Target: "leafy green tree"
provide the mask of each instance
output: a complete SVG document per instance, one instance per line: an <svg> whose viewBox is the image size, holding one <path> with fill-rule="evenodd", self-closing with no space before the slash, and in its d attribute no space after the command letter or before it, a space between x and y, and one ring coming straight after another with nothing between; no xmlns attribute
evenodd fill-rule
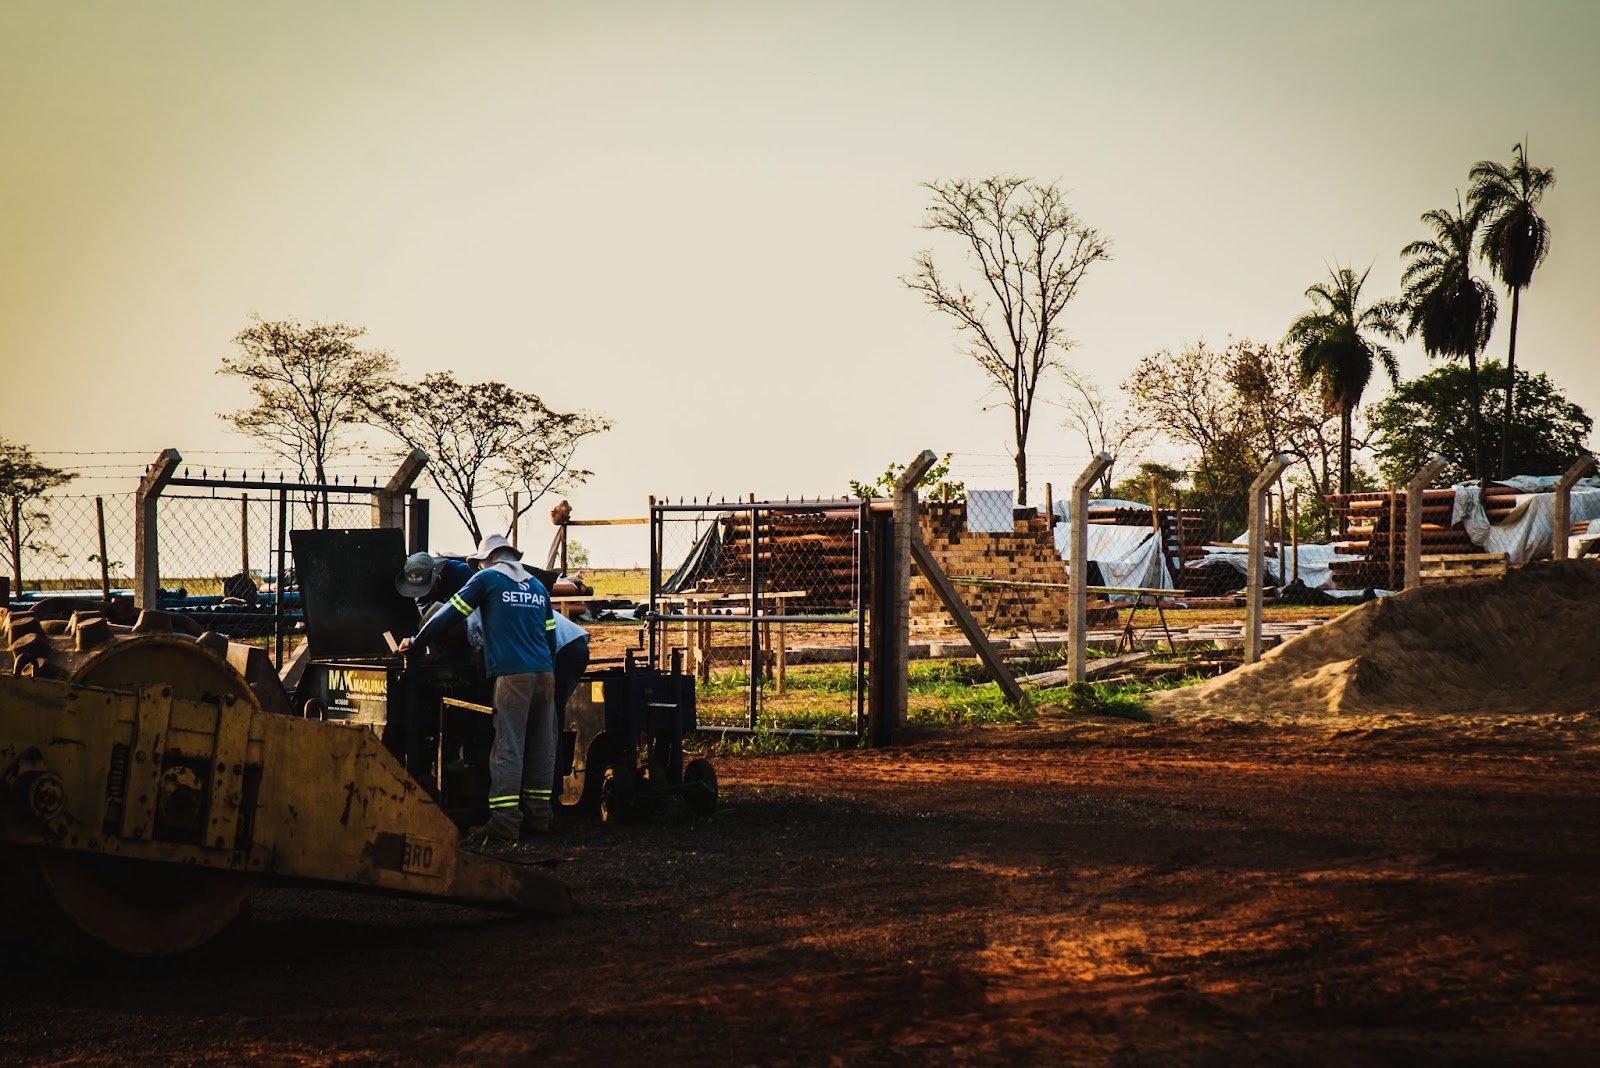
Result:
<svg viewBox="0 0 1600 1068"><path fill-rule="evenodd" d="M1425 212L1420 219L1432 227L1436 236L1407 244L1400 254L1410 259L1402 275L1402 300L1405 306L1407 337L1419 336L1429 356L1466 360L1469 370L1469 411L1474 445L1472 454L1475 477L1485 477L1482 385L1477 360L1488 343L1498 309L1492 286L1472 274L1473 243L1483 216L1477 209L1462 209L1458 199L1458 211L1452 215L1446 208Z"/></svg>
<svg viewBox="0 0 1600 1068"><path fill-rule="evenodd" d="M479 513L491 500L518 501L512 523L547 492L560 491L582 483L593 473L572 465L581 440L611 428L608 419L586 412L560 412L550 409L538 396L495 381L473 384L459 382L450 371L427 375L417 384L394 383L366 405L376 422L410 449L421 449L429 454L428 475L468 529L475 542L487 534Z"/></svg>
<svg viewBox="0 0 1600 1068"><path fill-rule="evenodd" d="M37 506L37 501L51 490L66 484L78 476L74 473L42 463L27 446L0 437L0 547L12 566L16 592L21 593L21 557L24 552L53 552L42 537L49 524L49 514Z"/></svg>
<svg viewBox="0 0 1600 1068"><path fill-rule="evenodd" d="M950 317L970 354L996 389L1003 393L1012 417L1018 505L1027 505L1027 447L1034 404L1041 384L1050 371L1061 369L1061 355L1072 346L1061 320L1090 266L1110 257L1110 242L1071 211L1063 192L1054 184L997 175L977 180L961 179L923 183L933 196L923 228L956 237L979 276L979 284L970 290L941 271L927 249L917 255L912 274L901 279L931 307Z"/></svg>
<svg viewBox="0 0 1600 1068"><path fill-rule="evenodd" d="M918 482L917 489L926 492L929 499L954 500L965 500L965 482L949 480L951 453L947 453L936 462ZM891 462L883 473L870 483L850 479L850 492L853 497L864 499L889 497L893 495L895 482L907 465Z"/></svg>
<svg viewBox="0 0 1600 1068"><path fill-rule="evenodd" d="M1281 347L1234 339L1221 351L1199 342L1177 353L1165 350L1143 357L1124 386L1133 420L1151 427L1189 453L1190 488L1185 492L1185 505L1206 510L1213 540L1228 540L1242 530L1247 510L1247 490L1270 454L1287 452L1297 457L1296 468L1320 496L1332 492L1338 444L1334 429L1337 414L1320 397L1300 387L1296 357Z"/></svg>
<svg viewBox="0 0 1600 1068"><path fill-rule="evenodd" d="M1454 363L1400 384L1387 397L1367 408L1367 416L1377 436L1376 455L1381 475L1391 485L1404 485L1436 450L1447 459L1446 476L1458 482L1475 476L1470 460L1478 443L1459 416L1473 394L1470 368ZM1500 450L1520 465L1521 473L1550 474L1562 472L1583 451L1593 423L1583 409L1566 398L1545 374L1530 375L1518 368L1514 387L1523 400L1508 443L1499 440L1503 427L1489 426L1484 444ZM1479 369L1490 383L1487 400L1497 403L1504 388L1503 367L1496 361L1486 361Z"/></svg>
<svg viewBox="0 0 1600 1068"><path fill-rule="evenodd" d="M1538 203L1555 180L1554 169L1532 167L1527 160L1524 145L1514 145L1515 158L1509 167L1487 159L1479 162L1470 170L1469 204L1485 218L1478 250L1511 293L1510 333L1504 390L1505 402L1501 449L1510 448L1515 411L1516 347L1521 291L1530 284L1533 273L1549 252L1550 226L1537 212ZM1502 450L1499 467L1501 476L1509 475L1507 454Z"/></svg>
<svg viewBox="0 0 1600 1068"><path fill-rule="evenodd" d="M1396 301L1385 300L1363 305L1360 294L1371 268L1358 277L1348 267L1330 271L1330 280L1313 285L1304 292L1315 307L1292 322L1284 342L1295 349L1301 383L1318 387L1326 404L1340 412L1339 493L1351 493L1353 436L1352 417L1371 378L1375 364L1382 367L1392 383L1398 383L1398 364L1393 351L1377 339L1399 340L1402 309Z"/></svg>

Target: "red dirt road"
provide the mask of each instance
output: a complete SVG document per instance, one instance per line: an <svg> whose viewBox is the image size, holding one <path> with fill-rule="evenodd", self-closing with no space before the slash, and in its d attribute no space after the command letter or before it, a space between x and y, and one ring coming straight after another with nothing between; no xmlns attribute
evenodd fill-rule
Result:
<svg viewBox="0 0 1600 1068"><path fill-rule="evenodd" d="M1592 1063L1600 1028L1600 722L1581 716L1547 720L1403 721L1372 728L1094 722L920 734L889 750L717 758L727 806L710 822L564 829L543 854L573 886L583 911L566 921L508 920L458 908L309 891L262 890L249 920L188 961L0 978L0 1060L34 1064L439 1064L1350 1063L1355 1062Z"/></svg>

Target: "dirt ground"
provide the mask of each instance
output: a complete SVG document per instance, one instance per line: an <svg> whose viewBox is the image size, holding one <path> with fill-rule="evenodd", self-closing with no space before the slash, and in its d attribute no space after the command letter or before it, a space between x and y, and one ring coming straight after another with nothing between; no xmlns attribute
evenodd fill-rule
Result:
<svg viewBox="0 0 1600 1068"><path fill-rule="evenodd" d="M1576 716L1337 720L1314 725L1042 719L1037 726L921 732L885 749L716 757L727 804L711 820L635 826L569 825L534 855L571 883L582 911L560 922L508 919L460 908L305 890L260 890L247 920L186 961L0 977L0 1060L20 1064L746 1064L1591 1063L1600 1028L1600 717Z"/></svg>

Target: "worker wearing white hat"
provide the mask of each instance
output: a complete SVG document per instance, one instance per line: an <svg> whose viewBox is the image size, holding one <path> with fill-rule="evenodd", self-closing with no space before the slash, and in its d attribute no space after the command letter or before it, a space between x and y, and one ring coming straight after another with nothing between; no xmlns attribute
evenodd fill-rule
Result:
<svg viewBox="0 0 1600 1068"><path fill-rule="evenodd" d="M489 821L467 832L471 844L491 847L514 843L521 833L547 833L551 820L551 794L556 754L556 732L553 677L555 627L548 590L520 564L521 554L502 535L491 534L468 559L482 568L412 637L400 643L401 650L428 643L449 626L480 610L483 624L485 673L494 681L494 741L490 757Z"/></svg>

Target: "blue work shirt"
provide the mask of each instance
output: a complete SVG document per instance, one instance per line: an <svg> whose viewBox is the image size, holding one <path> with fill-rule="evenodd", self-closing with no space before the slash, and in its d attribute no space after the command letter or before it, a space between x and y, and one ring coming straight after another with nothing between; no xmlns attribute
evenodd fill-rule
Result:
<svg viewBox="0 0 1600 1068"><path fill-rule="evenodd" d="M433 601L448 602L449 598L461 591L474 574L472 567L463 560L446 559L434 591L417 599L420 607Z"/></svg>
<svg viewBox="0 0 1600 1068"><path fill-rule="evenodd" d="M519 582L493 567L478 571L411 640L413 645L425 645L440 638L448 627L460 621L477 609L483 617L485 674L491 678L526 672L553 672L552 636L556 625L552 616L549 594L535 577Z"/></svg>

